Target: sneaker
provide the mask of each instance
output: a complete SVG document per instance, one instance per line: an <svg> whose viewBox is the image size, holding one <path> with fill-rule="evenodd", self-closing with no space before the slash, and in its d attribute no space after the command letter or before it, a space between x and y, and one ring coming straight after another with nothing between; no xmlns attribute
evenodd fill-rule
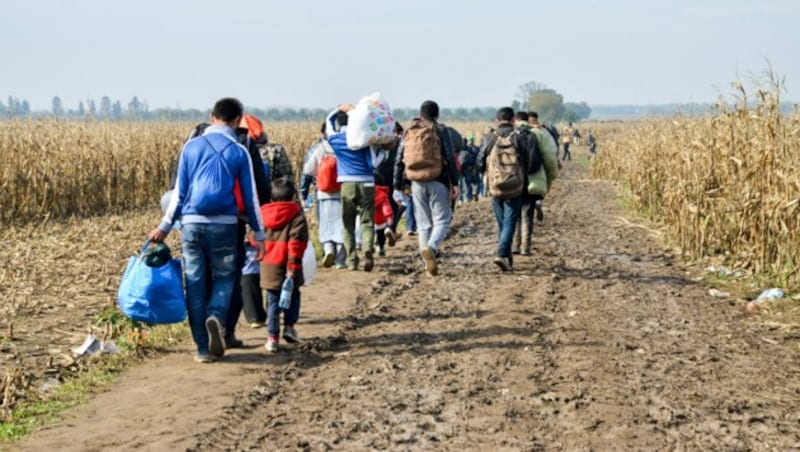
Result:
<svg viewBox="0 0 800 452"><path fill-rule="evenodd" d="M368 251L366 252L365 253L365 258L364 271L369 272L373 271L374 265L373 253L372 251Z"/></svg>
<svg viewBox="0 0 800 452"><path fill-rule="evenodd" d="M279 351L279 341L277 337L270 337L265 345L266 350L271 353L275 353Z"/></svg>
<svg viewBox="0 0 800 452"><path fill-rule="evenodd" d="M416 236L417 234L417 232L415 231L409 231L406 233L410 236Z"/></svg>
<svg viewBox="0 0 800 452"><path fill-rule="evenodd" d="M537 200L534 205L536 212L536 217L539 222L542 222L544 217L543 210L543 201L541 200Z"/></svg>
<svg viewBox="0 0 800 452"><path fill-rule="evenodd" d="M283 332L282 336L284 340L285 340L289 343L296 343L300 342L300 340L296 330L293 326L285 326Z"/></svg>
<svg viewBox="0 0 800 452"><path fill-rule="evenodd" d="M505 257L497 257L492 261L504 272L510 272L513 270L511 262L509 258Z"/></svg>
<svg viewBox="0 0 800 452"><path fill-rule="evenodd" d="M205 364L213 362L213 357L208 353L197 353L194 357L194 361L198 363Z"/></svg>
<svg viewBox="0 0 800 452"><path fill-rule="evenodd" d="M386 229L385 234L387 244L391 247L395 247L396 240L395 233L390 229Z"/></svg>
<svg viewBox="0 0 800 452"><path fill-rule="evenodd" d="M324 268L328 268L332 267L334 263L335 257L333 253L327 253L323 256L322 263L322 264Z"/></svg>
<svg viewBox="0 0 800 452"><path fill-rule="evenodd" d="M205 323L209 338L209 351L211 355L216 358L220 358L224 356L225 348L224 350L223 332L223 328L221 323L218 318L214 316L210 316Z"/></svg>
<svg viewBox="0 0 800 452"><path fill-rule="evenodd" d="M530 256L533 254L527 249L522 249L519 254L523 256Z"/></svg>
<svg viewBox="0 0 800 452"><path fill-rule="evenodd" d="M383 257L387 256L386 255L386 252L384 248L380 247L376 247L377 252L378 256Z"/></svg>
<svg viewBox="0 0 800 452"><path fill-rule="evenodd" d="M236 338L235 334L226 334L224 338L225 347L226 349L239 348L243 348L244 344L242 340Z"/></svg>
<svg viewBox="0 0 800 452"><path fill-rule="evenodd" d="M254 329L262 328L265 326L265 322L263 321L256 321L255 322L251 322L250 321L249 326Z"/></svg>
<svg viewBox="0 0 800 452"><path fill-rule="evenodd" d="M344 264L336 264L335 268L338 270L344 270L348 268L348 266Z"/></svg>
<svg viewBox="0 0 800 452"><path fill-rule="evenodd" d="M435 252L431 248L427 247L422 249L420 253L425 263L425 269L428 274L432 276L438 275L438 266L436 261Z"/></svg>

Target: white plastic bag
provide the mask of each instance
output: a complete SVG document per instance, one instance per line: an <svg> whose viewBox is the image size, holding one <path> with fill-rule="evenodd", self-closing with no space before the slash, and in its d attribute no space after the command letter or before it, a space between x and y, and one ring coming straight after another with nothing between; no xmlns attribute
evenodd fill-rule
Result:
<svg viewBox="0 0 800 452"><path fill-rule="evenodd" d="M395 120L388 104L382 97L380 93L375 93L361 99L353 110L348 113L348 121L346 137L348 149L357 150L372 145L379 145L391 143L394 139Z"/></svg>
<svg viewBox="0 0 800 452"><path fill-rule="evenodd" d="M310 285L312 282L316 272L317 268L317 260L315 250L313 244L309 242L305 252L302 260L304 283L306 285Z"/></svg>

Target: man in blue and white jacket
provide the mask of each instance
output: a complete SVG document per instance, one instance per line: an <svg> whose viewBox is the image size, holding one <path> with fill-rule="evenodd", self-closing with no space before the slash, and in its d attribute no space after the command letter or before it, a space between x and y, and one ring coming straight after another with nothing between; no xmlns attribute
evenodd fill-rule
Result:
<svg viewBox="0 0 800 452"><path fill-rule="evenodd" d="M342 215L344 226L344 243L347 254L347 264L349 269L358 270L359 259L356 250L355 230L356 218L360 214L361 232L361 244L365 255L364 270L370 273L374 266L374 225L375 189L374 168L370 148L366 147L358 150L351 150L346 144L346 134L348 117L347 112L355 107L349 104L340 106L329 115L326 122L326 133L328 141L334 151L337 161L337 182L341 183Z"/></svg>
<svg viewBox="0 0 800 452"><path fill-rule="evenodd" d="M223 98L214 105L211 116L211 125L199 136L188 141L180 154L176 185L162 221L148 236L156 244L164 240L178 218L181 222L181 236L189 322L197 349L196 361L206 363L223 356L225 351L223 322L226 317L237 270L237 221L238 207L234 188L238 182L249 223L255 234L259 260L264 254L264 230L250 157L244 147L238 143L234 130L238 125L243 114L243 106L237 99Z"/></svg>

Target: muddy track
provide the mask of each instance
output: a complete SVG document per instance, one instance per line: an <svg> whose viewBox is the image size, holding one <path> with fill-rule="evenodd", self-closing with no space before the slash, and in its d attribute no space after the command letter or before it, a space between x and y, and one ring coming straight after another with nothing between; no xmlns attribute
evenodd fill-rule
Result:
<svg viewBox="0 0 800 452"><path fill-rule="evenodd" d="M550 196L545 226L536 228L536 257L516 259L518 271L512 276L500 275L488 262L494 247L494 228L488 204L481 203L459 210L457 223L462 230L448 242L442 276L433 280L422 275L414 258L394 255L390 265L405 276L383 276L355 301L347 320L324 353L329 358L324 365L305 369L299 365L274 373L243 394L227 408L221 424L197 436L194 449L303 448L313 450L340 449L475 449L489 447L532 450L543 449L782 449L800 446L798 342L743 316L739 307L706 296L704 288L689 280L668 251L646 231L617 220L610 186L583 179L585 173L576 167Z"/></svg>
<svg viewBox="0 0 800 452"><path fill-rule="evenodd" d="M224 384L230 391L214 405L201 398L180 404L192 421L148 437L157 428L145 425L136 433L136 447L166 445L194 450L304 449L309 450L552 450L654 449L659 450L781 450L800 448L799 334L744 315L740 306L707 296L705 287L692 281L672 254L649 231L620 220L611 186L586 179L586 170L574 164L547 199L545 223L535 227L535 256L516 259L514 275L502 275L489 262L495 246L495 227L487 201L459 208L456 221L458 231L447 243L440 278L425 277L408 238L379 265L380 274L341 273L329 294L320 286L308 288L304 306L311 306L298 327L308 341L276 358L249 351L250 359L231 363L247 376L233 379L231 371L204 379L206 384ZM43 431L30 442L30 446L74 444L88 450L108 447L110 443L81 433L79 420L74 427ZM175 407L152 402L146 411L154 416L175 416ZM87 409L103 420L104 407L94 401ZM195 372L187 356L176 365ZM185 379L163 385L179 391ZM116 392L138 382L122 379ZM107 424L104 431L113 432L114 424Z"/></svg>

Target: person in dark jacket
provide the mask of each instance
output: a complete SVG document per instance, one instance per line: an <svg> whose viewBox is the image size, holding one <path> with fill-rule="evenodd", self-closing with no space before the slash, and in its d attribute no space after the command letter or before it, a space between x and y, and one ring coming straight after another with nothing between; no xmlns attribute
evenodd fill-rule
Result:
<svg viewBox="0 0 800 452"><path fill-rule="evenodd" d="M426 272L432 276L438 275L438 265L437 258L441 245L447 236L452 218L451 202L458 197L458 174L454 157L453 144L448 130L442 125L437 123L439 115L439 105L432 101L425 101L420 108L420 116L405 133L397 153L394 176L395 200L399 202L403 199L402 190L408 177L405 153L407 137L416 126L435 127L440 147L440 172L435 180L425 181L411 180L411 187L415 217L418 229L420 253L425 263Z"/></svg>
<svg viewBox="0 0 800 452"><path fill-rule="evenodd" d="M527 175L530 169L531 138L523 135L516 131L513 123L514 115L513 109L509 107L504 107L498 110L496 118L497 125L495 130L485 136L478 157L478 170L486 173L489 194L492 198L493 208L498 226L498 244L497 255L493 261L504 272L513 271L512 243L517 223L520 217L522 196L528 184ZM499 186L496 179L498 175L492 172L498 170L487 164L498 150L495 146L501 137L509 138L517 154L518 173L516 182L512 188Z"/></svg>

